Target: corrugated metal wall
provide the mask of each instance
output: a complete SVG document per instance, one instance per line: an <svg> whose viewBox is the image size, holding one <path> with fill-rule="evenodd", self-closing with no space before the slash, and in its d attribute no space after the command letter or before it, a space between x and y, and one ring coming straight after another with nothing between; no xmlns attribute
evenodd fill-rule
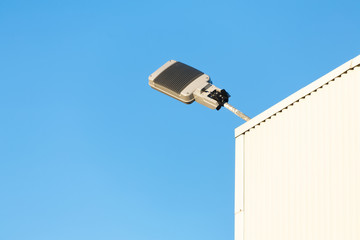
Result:
<svg viewBox="0 0 360 240"><path fill-rule="evenodd" d="M244 220L236 220L236 239L259 240L360 240L360 67L356 67L296 102L292 105L241 135L237 139L237 165L243 160L244 176L237 174L238 187L243 184L244 190L244 196L235 200L241 204L243 208ZM240 179L245 182L239 184Z"/></svg>

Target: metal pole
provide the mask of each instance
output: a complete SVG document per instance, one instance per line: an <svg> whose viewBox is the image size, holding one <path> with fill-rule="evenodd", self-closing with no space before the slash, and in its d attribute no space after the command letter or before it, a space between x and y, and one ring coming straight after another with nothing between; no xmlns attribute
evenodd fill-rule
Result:
<svg viewBox="0 0 360 240"><path fill-rule="evenodd" d="M240 111L231 105L227 103L225 103L224 106L226 108L230 111L232 112L243 119L243 120L248 121L251 119L252 118L250 118Z"/></svg>

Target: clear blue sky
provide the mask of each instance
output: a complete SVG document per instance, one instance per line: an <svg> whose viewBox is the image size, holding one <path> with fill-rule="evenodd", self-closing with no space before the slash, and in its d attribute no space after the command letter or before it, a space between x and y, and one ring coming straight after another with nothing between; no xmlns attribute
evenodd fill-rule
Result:
<svg viewBox="0 0 360 240"><path fill-rule="evenodd" d="M198 240L233 239L234 157L234 128L242 124L242 120L226 110L214 111L197 104L186 105L155 91L148 86L147 76L168 60L173 59L187 63L210 75L215 85L230 92L230 102L252 118L256 115L345 62L360 54L359 1L204 1L195 0L169 1L73 1L33 1L1 0L0 8L0 240L77 240L81 239L132 240Z"/></svg>

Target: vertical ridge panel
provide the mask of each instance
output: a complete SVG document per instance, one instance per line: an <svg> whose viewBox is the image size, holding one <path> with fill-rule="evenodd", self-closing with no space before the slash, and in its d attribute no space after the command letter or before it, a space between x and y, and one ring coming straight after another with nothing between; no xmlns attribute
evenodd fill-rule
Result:
<svg viewBox="0 0 360 240"><path fill-rule="evenodd" d="M312 240L337 240L341 239L352 240L360 240L360 108L360 67L356 67L301 99L242 135L246 143L244 147L244 240Z"/></svg>

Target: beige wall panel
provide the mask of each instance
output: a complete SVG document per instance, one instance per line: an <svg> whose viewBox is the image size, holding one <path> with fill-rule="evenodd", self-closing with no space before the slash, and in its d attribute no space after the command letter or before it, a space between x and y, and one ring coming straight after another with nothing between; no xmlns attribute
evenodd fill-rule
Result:
<svg viewBox="0 0 360 240"><path fill-rule="evenodd" d="M244 212L243 235L245 240L360 240L360 67L356 67L308 95L297 102L246 132L238 137L243 137L243 151L238 156L243 155L244 165L244 191L243 201Z"/></svg>
<svg viewBox="0 0 360 240"><path fill-rule="evenodd" d="M237 150L235 153L235 197L234 212L235 216L234 221L234 240L243 240L244 228L243 230L244 222L244 203L243 205L244 199L244 150L243 152L244 146L244 135L240 135L242 136L237 137L235 143L235 147Z"/></svg>

